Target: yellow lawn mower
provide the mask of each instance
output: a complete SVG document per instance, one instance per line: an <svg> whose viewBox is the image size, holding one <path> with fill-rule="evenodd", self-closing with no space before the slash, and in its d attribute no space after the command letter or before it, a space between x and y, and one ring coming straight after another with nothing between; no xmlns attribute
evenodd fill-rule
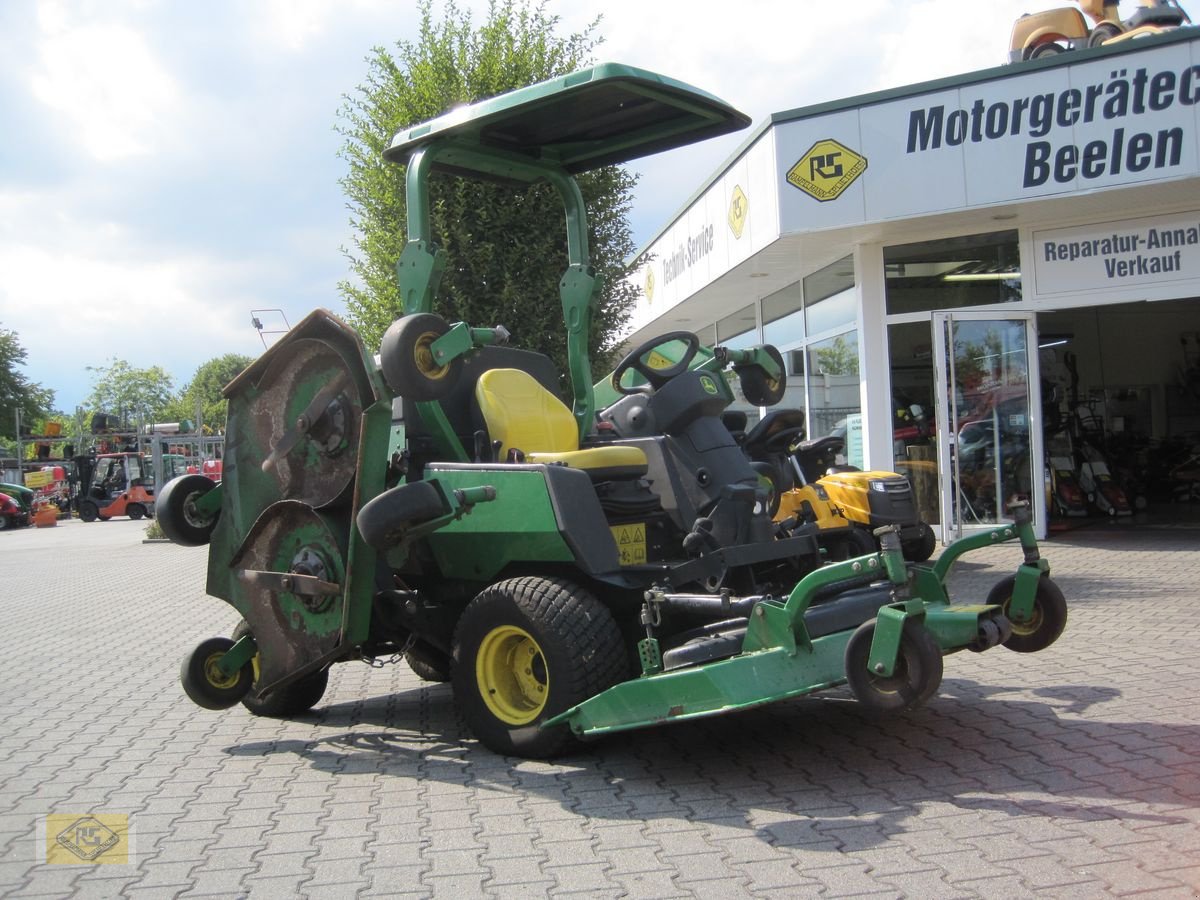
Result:
<svg viewBox="0 0 1200 900"><path fill-rule="evenodd" d="M1170 30L1192 22L1177 0L1139 0L1139 7L1129 19L1120 20L1117 0L1080 0L1079 8L1065 7L1024 15L1015 21L1011 35L1009 61L1018 62L1081 48L1094 47ZM1090 29L1084 17L1085 14L1094 23Z"/></svg>
<svg viewBox="0 0 1200 900"><path fill-rule="evenodd" d="M819 528L818 540L833 559L844 559L879 550L874 530L889 525L899 526L904 559L918 563L930 558L937 543L931 528L918 518L910 480L895 472L876 470L864 471L837 462L846 442L842 436L831 435L811 440L805 440L805 418L802 410L782 409L771 411L746 434L741 444L763 479L771 481L776 490L775 521L794 520L813 523Z"/></svg>

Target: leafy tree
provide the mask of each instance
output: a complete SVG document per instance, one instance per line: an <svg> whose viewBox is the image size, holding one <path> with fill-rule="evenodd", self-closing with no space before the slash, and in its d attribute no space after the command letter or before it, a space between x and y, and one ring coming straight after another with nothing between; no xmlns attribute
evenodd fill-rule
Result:
<svg viewBox="0 0 1200 900"><path fill-rule="evenodd" d="M0 439L11 440L16 437L16 411L20 411L23 425L32 429L52 411L54 392L28 380L18 367L24 365L27 358L27 352L20 343L16 332L0 327Z"/></svg>
<svg viewBox="0 0 1200 900"><path fill-rule="evenodd" d="M436 117L454 106L474 102L585 67L602 38L596 35L597 19L581 32L562 37L556 33L559 19L531 0L492 0L485 21L476 26L469 13L447 0L443 20L434 21L431 0L422 0L419 36L414 42L398 41L393 51L377 46L368 57L368 79L342 105L338 130L346 140L340 153L350 166L342 182L356 232L354 249L345 251L358 283L347 280L338 285L368 346L376 348L385 329L403 311L394 268L406 241L405 166L382 162L381 154L397 130ZM465 321L477 326L505 324L519 346L547 353L566 372L566 341L557 283L566 265L566 230L562 205L554 188L543 185L521 190L462 179L435 177L431 186L432 234L448 261L439 290L438 311L449 321ZM604 284L588 344L594 360L601 365L614 348L617 332L628 316L636 296L624 261L635 251L627 219L635 178L619 167L608 167L578 177L589 214L591 260Z"/></svg>
<svg viewBox="0 0 1200 900"><path fill-rule="evenodd" d="M87 368L93 372L93 389L87 404L93 411L114 415L124 429L131 430L139 425L161 421L173 401L173 379L158 365L143 369L135 368L123 359L113 358L107 366Z"/></svg>
<svg viewBox="0 0 1200 900"><path fill-rule="evenodd" d="M227 415L227 402L222 393L225 386L253 361L252 357L233 352L207 361L198 367L190 382L183 387L167 411L169 421L196 420L198 401L201 408L201 422L195 422L198 426L202 424L212 431L224 428Z"/></svg>
<svg viewBox="0 0 1200 900"><path fill-rule="evenodd" d="M853 375L858 374L858 351L856 346L849 344L843 336L838 336L826 345L815 350L816 368L817 373L832 375Z"/></svg>

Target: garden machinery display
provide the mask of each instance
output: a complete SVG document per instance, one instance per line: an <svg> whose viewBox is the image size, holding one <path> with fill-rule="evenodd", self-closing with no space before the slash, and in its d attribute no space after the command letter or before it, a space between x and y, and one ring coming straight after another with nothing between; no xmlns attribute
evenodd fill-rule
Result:
<svg viewBox="0 0 1200 900"><path fill-rule="evenodd" d="M883 550L824 567L812 524L773 522L760 476L721 418L734 397L727 378L739 379L743 393L778 402L785 373L777 350L703 348L694 334L679 331L646 341L621 359L597 405L586 340L599 286L589 262L587 218L575 174L736 130L749 119L711 95L655 74L617 65L602 65L474 104L396 134L384 158L406 166L408 242L397 265L404 314L387 330L376 359L352 328L322 309L310 314L230 384L223 481L188 474L163 486L157 512L164 532L179 544L209 544L207 592L230 603L244 619L232 636L205 639L182 662L182 687L199 705L218 710L241 702L258 715L292 715L319 703L333 662L406 658L422 678L447 680L473 734L496 752L529 757L553 757L579 738L750 707L847 683L870 709L896 712L926 700L939 688L943 653L1003 645L1026 652L1050 645L1065 625L1066 605L1038 551L1026 509L1016 509L1016 523L956 542L931 566L905 565L895 527L879 534ZM432 241L430 182L434 175L553 187L564 204L568 261L559 284L569 359L570 407L556 396L557 368L541 354L508 347L504 327L448 323L433 310L445 257ZM947 569L964 551L1019 538L1025 559L981 604L953 605L943 588Z"/></svg>
<svg viewBox="0 0 1200 900"><path fill-rule="evenodd" d="M1017 62L1086 47L1094 47L1167 31L1192 22L1177 0L1139 0L1139 7L1129 19L1121 20L1118 12L1119 0L1079 0L1080 9L1065 7L1022 15L1014 24L1010 39L1009 62ZM1084 14L1094 22L1089 29Z"/></svg>
<svg viewBox="0 0 1200 900"><path fill-rule="evenodd" d="M155 504L153 476L144 457L140 453L122 452L78 456L74 457L79 480L74 505L79 516L84 522L105 521L114 517L125 516L135 520L154 515Z"/></svg>

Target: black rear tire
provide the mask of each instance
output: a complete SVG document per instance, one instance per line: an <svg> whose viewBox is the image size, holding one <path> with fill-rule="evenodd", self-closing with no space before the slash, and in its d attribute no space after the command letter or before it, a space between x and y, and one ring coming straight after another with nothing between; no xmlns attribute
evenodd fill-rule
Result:
<svg viewBox="0 0 1200 900"><path fill-rule="evenodd" d="M877 620L873 618L860 626L850 638L845 651L845 665L847 680L858 701L874 713L895 713L918 705L934 695L942 682L943 663L940 645L930 632L920 623L911 619L905 621L895 667L892 676L877 675L869 670L868 663Z"/></svg>
<svg viewBox="0 0 1200 900"><path fill-rule="evenodd" d="M327 688L329 674L328 669L321 669L274 691L265 698L256 697L257 681L255 677L248 692L241 699L242 705L254 715L271 718L286 718L306 712L320 702ZM248 624L243 620L234 631L232 638L234 642L251 633ZM252 672L256 670L252 659Z"/></svg>
<svg viewBox="0 0 1200 900"><path fill-rule="evenodd" d="M471 601L459 620L454 639L452 680L454 697L474 735L493 752L528 758L551 758L572 747L576 739L566 726L542 729L539 724L628 677L628 662L619 630L608 609L590 592L563 578L520 577L502 581L485 589Z"/></svg>
<svg viewBox="0 0 1200 900"><path fill-rule="evenodd" d="M145 507L140 504L135 503L127 505L127 515L132 520L139 520L145 517L146 513Z"/></svg>
<svg viewBox="0 0 1200 900"><path fill-rule="evenodd" d="M1040 578L1036 592L1031 620L1025 623L1018 623L1011 618L1010 609L1016 576L1010 575L998 582L989 593L985 603L999 605L1012 625L1012 634L1002 645L1016 652L1037 652L1050 646L1059 638L1065 629L1068 616L1067 604L1060 588L1047 575Z"/></svg>

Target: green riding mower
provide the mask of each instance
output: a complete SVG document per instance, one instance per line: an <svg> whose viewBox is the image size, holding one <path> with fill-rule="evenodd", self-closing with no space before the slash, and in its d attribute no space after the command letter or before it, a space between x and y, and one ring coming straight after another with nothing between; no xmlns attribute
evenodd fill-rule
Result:
<svg viewBox="0 0 1200 900"><path fill-rule="evenodd" d="M1065 625L1066 609L1022 510L1016 523L952 544L933 567L905 565L895 530L882 532L883 550L826 566L811 525L775 523L761 477L722 420L735 377L752 402L778 402L784 379L782 360L772 348L703 348L691 333L671 333L638 346L618 364L598 405L585 342L599 287L588 257L586 211L573 175L745 127L747 118L711 95L649 72L607 64L475 104L396 135L384 158L406 165L408 241L397 266L405 313L386 331L377 359L351 328L324 310L311 314L225 388L229 407L223 482L188 475L164 485L157 503L162 530L177 543L209 546L207 592L231 604L244 619L232 636L202 641L182 662L183 689L200 706L218 710L242 703L257 715L292 716L320 702L332 663L406 659L423 678L447 682L474 735L497 753L552 757L582 737L742 709L847 683L872 710L899 711L929 698L939 687L944 653L997 646L1034 651L1052 643ZM429 180L433 173L555 188L564 203L568 262L559 284L568 344L571 407L556 396L559 374L546 356L507 346L506 329L446 323L433 309L444 258L431 240ZM984 604L952 605L944 588L946 570L963 551L1019 537L1025 559Z"/></svg>

